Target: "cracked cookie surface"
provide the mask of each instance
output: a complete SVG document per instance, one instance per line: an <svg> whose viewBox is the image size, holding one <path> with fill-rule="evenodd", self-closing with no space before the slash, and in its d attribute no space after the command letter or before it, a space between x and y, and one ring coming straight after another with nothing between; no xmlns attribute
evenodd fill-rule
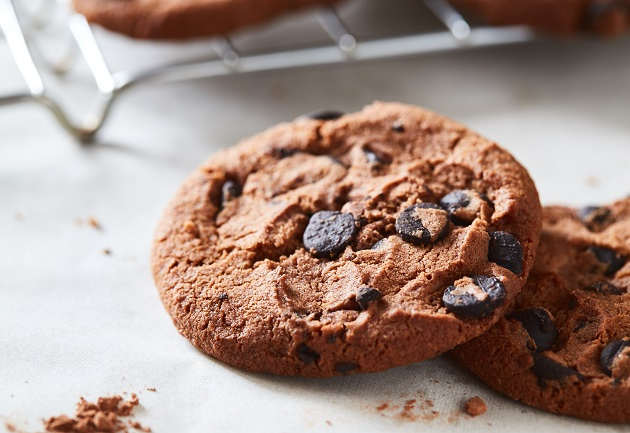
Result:
<svg viewBox="0 0 630 433"><path fill-rule="evenodd" d="M540 229L540 206L534 185L525 170L505 150L456 123L421 108L392 103L375 103L361 112L323 120L317 115L280 125L213 156L186 181L165 212L157 230L153 256L153 271L161 297L178 330L201 350L225 362L244 369L290 375L319 376L377 371L433 357L482 333L501 317L524 283L532 265ZM490 232L509 232L522 253L519 274L489 259ZM458 293L467 305L482 301L489 305L469 316L467 308L451 311L443 300L447 287L466 278L493 284L481 284L474 296ZM452 191L471 199L466 220L453 223L438 203ZM407 242L400 232L421 235L423 242ZM485 301L489 295L481 291L491 289L491 304Z"/></svg>
<svg viewBox="0 0 630 433"><path fill-rule="evenodd" d="M454 354L461 362L494 388L513 398L544 410L586 419L608 422L630 422L630 292L630 262L630 198L608 206L596 207L591 206L578 210L562 207L546 207L543 211L543 228L536 260L527 283L517 298L514 310L483 335L455 349Z"/></svg>

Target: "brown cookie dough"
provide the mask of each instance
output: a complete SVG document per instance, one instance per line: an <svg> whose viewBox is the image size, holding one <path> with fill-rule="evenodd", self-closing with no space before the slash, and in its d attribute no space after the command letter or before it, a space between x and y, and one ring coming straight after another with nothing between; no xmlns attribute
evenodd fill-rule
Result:
<svg viewBox="0 0 630 433"><path fill-rule="evenodd" d="M375 103L361 112L337 117L325 112L280 125L213 156L187 180L165 212L157 230L153 256L153 272L164 304L179 331L200 349L221 360L244 369L289 375L318 376L377 371L433 357L485 331L501 316L526 281L538 241L541 210L535 188L526 171L505 150L456 123L421 108L392 103ZM477 210L476 217L454 224L447 215L458 207L469 207L468 196ZM507 261L499 264L489 260L490 250ZM496 233L510 233L509 238L493 238ZM478 193L486 199L477 202ZM464 287L453 285L464 280Z"/></svg>
<svg viewBox="0 0 630 433"><path fill-rule="evenodd" d="M340 0L266 0L262 1L250 0L73 0L74 8L91 22L98 24L110 30L136 38L149 39L184 39L224 34L267 21L286 12L316 5L333 4Z"/></svg>
<svg viewBox="0 0 630 433"><path fill-rule="evenodd" d="M583 31L592 32L606 36L616 36L630 30L630 0L524 0L520 1L508 0L450 0L453 5L465 11L470 11L491 24L498 25L527 25L551 33L563 35L568 35Z"/></svg>
<svg viewBox="0 0 630 433"><path fill-rule="evenodd" d="M590 207L578 210L561 207L548 207L543 210L543 229L535 264L527 284L517 299L515 309L485 334L455 349L454 353L461 362L494 388L517 400L548 411L580 418L608 422L630 422L630 295L628 291L630 283L630 198L605 207Z"/></svg>

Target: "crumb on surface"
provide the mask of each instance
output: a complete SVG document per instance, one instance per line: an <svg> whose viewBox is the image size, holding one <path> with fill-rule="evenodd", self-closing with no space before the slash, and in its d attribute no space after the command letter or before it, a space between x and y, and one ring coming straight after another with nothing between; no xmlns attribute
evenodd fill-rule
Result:
<svg viewBox="0 0 630 433"><path fill-rule="evenodd" d="M147 391L153 392L157 392L156 388L154 387L145 388L147 389Z"/></svg>
<svg viewBox="0 0 630 433"><path fill-rule="evenodd" d="M76 433L99 432L128 432L127 427L123 423L122 418L131 416L134 409L139 403L137 396L131 393L131 399L126 401L118 395L107 397L102 397L98 399L97 403L92 403L87 401L81 396L74 417L70 417L66 415L54 416L44 420L44 427L46 432L61 432ZM134 428L146 432L150 432L151 428L143 427L138 423L132 420L129 424Z"/></svg>
<svg viewBox="0 0 630 433"><path fill-rule="evenodd" d="M147 433L151 433L152 431L150 427L146 427L142 426L139 422L131 420L130 422L129 420L129 425L133 428L140 431Z"/></svg>
<svg viewBox="0 0 630 433"><path fill-rule="evenodd" d="M465 412L472 417L475 417L483 414L486 412L487 408L485 401L478 396L476 396L467 400L465 404Z"/></svg>
<svg viewBox="0 0 630 433"><path fill-rule="evenodd" d="M110 249L105 248L105 249L102 250L102 253L106 255L110 255L112 254Z"/></svg>
<svg viewBox="0 0 630 433"><path fill-rule="evenodd" d="M599 186L599 180L597 177L593 176L588 176L585 180L585 182L587 186L595 188L595 187Z"/></svg>
<svg viewBox="0 0 630 433"><path fill-rule="evenodd" d="M432 400L424 398L422 391L414 398L409 398L413 396L402 395L400 401L385 401L371 408L377 412L380 416L407 422L423 421L429 423L436 419L440 416L440 412L434 409L434 404Z"/></svg>
<svg viewBox="0 0 630 433"><path fill-rule="evenodd" d="M93 228L99 230L102 228L102 227L98 220L95 220L97 219L93 217L89 217L87 221L88 225Z"/></svg>

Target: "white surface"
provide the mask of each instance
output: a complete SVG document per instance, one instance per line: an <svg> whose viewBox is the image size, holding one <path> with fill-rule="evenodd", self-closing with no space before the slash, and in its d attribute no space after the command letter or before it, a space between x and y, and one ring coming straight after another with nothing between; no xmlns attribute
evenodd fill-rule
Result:
<svg viewBox="0 0 630 433"><path fill-rule="evenodd" d="M123 97L95 146L82 147L73 142L43 109L32 106L0 108L0 432L5 420L28 432L41 430L41 418L73 411L80 395L89 398L126 391L139 393L141 405L136 418L155 432L248 431L273 432L341 431L445 431L528 432L537 431L584 432L630 431L626 426L605 426L547 414L501 397L445 357L377 374L314 380L249 374L229 368L200 353L175 331L157 296L148 266L152 232L163 208L183 179L210 154L274 124L323 107L354 111L375 99L409 102L429 107L465 123L506 147L527 167L538 186L543 203L587 204L604 203L630 194L630 37L613 41L557 41L393 61L179 84L138 90ZM488 414L474 419L460 413L462 402L476 394L486 399ZM1 89L21 86L6 56L0 58ZM419 400L409 419L399 415L406 400ZM97 218L103 228L98 231L86 224L89 217ZM87 88L87 77L79 73L73 80ZM389 409L375 409L387 401Z"/></svg>

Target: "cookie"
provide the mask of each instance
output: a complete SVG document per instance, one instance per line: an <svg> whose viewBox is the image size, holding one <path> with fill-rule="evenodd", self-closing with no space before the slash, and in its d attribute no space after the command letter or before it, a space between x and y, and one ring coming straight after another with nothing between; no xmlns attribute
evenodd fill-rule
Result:
<svg viewBox="0 0 630 433"><path fill-rule="evenodd" d="M543 229L535 263L527 284L517 298L514 310L483 335L455 349L454 354L465 365L493 388L527 404L555 413L604 422L630 422L630 295L628 291L630 282L630 198L605 207L589 207L578 210L561 207L548 207L543 210Z"/></svg>
<svg viewBox="0 0 630 433"><path fill-rule="evenodd" d="M287 12L315 5L333 4L340 0L266 0L262 1L250 0L72 0L75 10L84 15L92 23L98 24L110 30L136 38L147 39L169 39L173 40L212 36L224 34L267 21Z"/></svg>
<svg viewBox="0 0 630 433"><path fill-rule="evenodd" d="M630 0L528 0L524 1L502 0L451 0L452 4L457 7L475 14L489 23L495 25L527 25L551 33L562 35L568 35L580 32L592 32L606 36L617 36L630 30Z"/></svg>
<svg viewBox="0 0 630 433"><path fill-rule="evenodd" d="M166 211L158 227L153 255L153 271L161 297L178 330L200 349L218 359L243 369L289 375L320 376L377 371L433 357L483 332L501 317L523 285L532 265L540 228L540 207L535 187L527 173L505 150L456 123L421 108L392 103L376 103L355 114L320 112L280 125L213 156L186 181Z"/></svg>

